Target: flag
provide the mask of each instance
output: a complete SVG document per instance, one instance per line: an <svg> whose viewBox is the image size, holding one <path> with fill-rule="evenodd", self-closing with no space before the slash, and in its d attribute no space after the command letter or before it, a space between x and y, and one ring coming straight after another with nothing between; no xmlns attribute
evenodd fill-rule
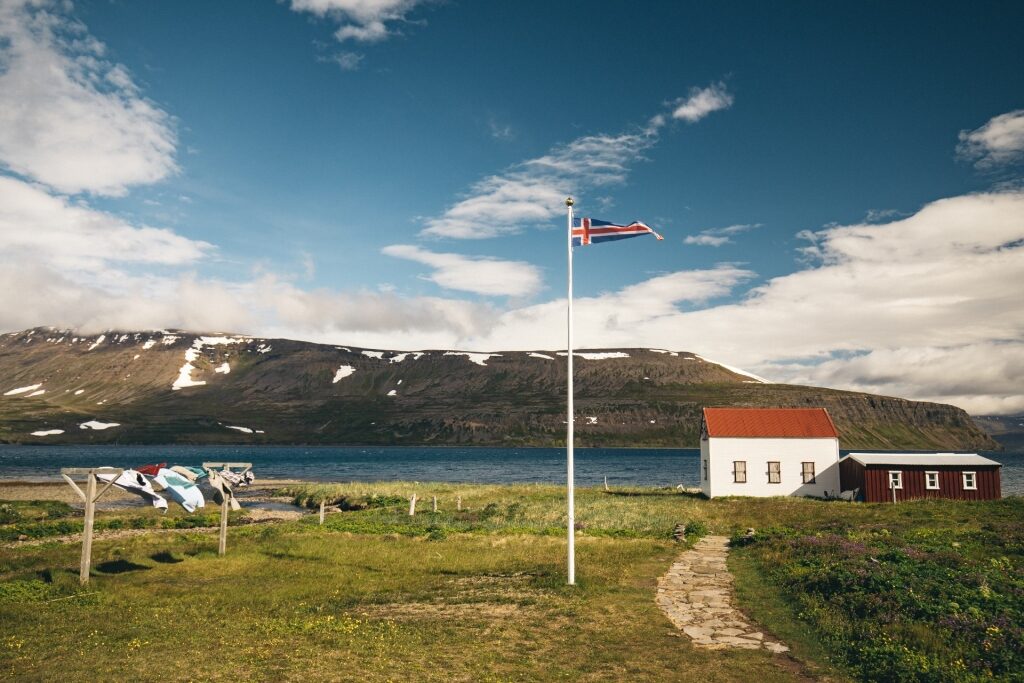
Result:
<svg viewBox="0 0 1024 683"><path fill-rule="evenodd" d="M641 236L649 234L653 235L659 240L663 240L662 236L642 222L634 221L626 226L590 218L577 218L573 220L572 237L572 246L580 246Z"/></svg>

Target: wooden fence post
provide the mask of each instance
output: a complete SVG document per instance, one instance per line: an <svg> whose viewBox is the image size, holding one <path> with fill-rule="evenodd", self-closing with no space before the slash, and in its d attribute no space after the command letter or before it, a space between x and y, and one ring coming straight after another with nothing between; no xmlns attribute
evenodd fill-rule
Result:
<svg viewBox="0 0 1024 683"><path fill-rule="evenodd" d="M226 547L227 531L229 511L229 497L225 495L221 507L221 513L219 537L218 552L218 556L224 556L226 553Z"/></svg>
<svg viewBox="0 0 1024 683"><path fill-rule="evenodd" d="M325 516L325 504L324 500L320 500L319 517L319 524L322 525L324 524Z"/></svg>
<svg viewBox="0 0 1024 683"><path fill-rule="evenodd" d="M606 474L604 477L604 490L607 491L609 490L607 478Z"/></svg>
<svg viewBox="0 0 1024 683"><path fill-rule="evenodd" d="M85 513L83 536L82 554L80 564L80 584L87 584L89 580L95 511L96 485L96 476L91 471L87 476L86 490Z"/></svg>
<svg viewBox="0 0 1024 683"><path fill-rule="evenodd" d="M462 510L462 503L461 496L457 496L457 510L460 511Z"/></svg>
<svg viewBox="0 0 1024 683"><path fill-rule="evenodd" d="M414 492L410 500L409 516L414 516L415 514L416 503L417 497Z"/></svg>
<svg viewBox="0 0 1024 683"><path fill-rule="evenodd" d="M235 499L234 488L225 482L223 496L218 545L218 555L223 557L226 553L227 527L230 507L233 501L238 505ZM233 470L242 470L238 474L243 474L252 469L252 463L232 462L203 462L202 467L209 472L220 470L228 471Z"/></svg>
<svg viewBox="0 0 1024 683"><path fill-rule="evenodd" d="M437 498L435 495L433 498L433 512L437 513Z"/></svg>
<svg viewBox="0 0 1024 683"><path fill-rule="evenodd" d="M117 468L62 468L61 476L75 491L83 501L85 514L83 529L82 552L80 560L80 584L84 585L89 582L91 565L91 552L93 536L96 502L113 484L123 471ZM97 473L111 474L111 478L102 490L97 492ZM83 492L70 475L86 473L86 490Z"/></svg>

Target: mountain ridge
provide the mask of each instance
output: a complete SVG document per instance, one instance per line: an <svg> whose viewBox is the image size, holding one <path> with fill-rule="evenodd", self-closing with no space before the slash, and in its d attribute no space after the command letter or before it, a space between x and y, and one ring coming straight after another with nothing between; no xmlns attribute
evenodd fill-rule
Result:
<svg viewBox="0 0 1024 683"><path fill-rule="evenodd" d="M143 443L548 446L564 445L565 352L544 350L484 352L453 350L394 351L241 335L163 330L149 332L111 331L92 336L48 327L0 335L0 441L8 443ZM575 350L577 446L694 447L697 443L701 407L713 405L756 406L822 406L828 408L840 431L842 448L987 449L999 447L958 407L861 393L767 382L756 376L685 351L628 348Z"/></svg>

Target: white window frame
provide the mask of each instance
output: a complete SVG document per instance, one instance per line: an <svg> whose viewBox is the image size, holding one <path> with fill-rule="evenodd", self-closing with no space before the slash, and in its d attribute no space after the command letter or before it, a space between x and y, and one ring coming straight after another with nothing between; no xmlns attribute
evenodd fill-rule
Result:
<svg viewBox="0 0 1024 683"><path fill-rule="evenodd" d="M781 484L781 461L768 461L767 466L768 467L767 474L767 484ZM772 472L772 467L773 463L778 468L776 472ZM773 474L778 476L778 481L772 481Z"/></svg>
<svg viewBox="0 0 1024 683"><path fill-rule="evenodd" d="M940 490L940 480L938 471L925 471L925 484L926 490ZM934 477L934 485L932 485L932 477Z"/></svg>
<svg viewBox="0 0 1024 683"><path fill-rule="evenodd" d="M888 470L889 482L889 488L892 489L903 490L903 472L896 470Z"/></svg>
<svg viewBox="0 0 1024 683"><path fill-rule="evenodd" d="M747 473L747 461L733 461L733 473L734 479L733 483L744 484L748 482ZM742 465L742 480L739 479L739 474L738 465Z"/></svg>
<svg viewBox="0 0 1024 683"><path fill-rule="evenodd" d="M962 471L963 486L964 490L977 490L977 475L975 471ZM971 485L968 485L968 475L970 475Z"/></svg>
<svg viewBox="0 0 1024 683"><path fill-rule="evenodd" d="M803 484L816 484L816 463L813 461L805 461L801 463L801 476ZM808 479L807 475L808 473L807 468L808 464L810 467L810 478Z"/></svg>

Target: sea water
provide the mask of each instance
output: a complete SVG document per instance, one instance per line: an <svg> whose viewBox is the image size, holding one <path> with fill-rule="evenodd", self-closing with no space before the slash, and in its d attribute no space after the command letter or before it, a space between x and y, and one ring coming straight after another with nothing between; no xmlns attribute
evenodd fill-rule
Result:
<svg viewBox="0 0 1024 683"><path fill-rule="evenodd" d="M541 483L564 484L566 476L566 454L563 448L262 446L134 446L116 445L86 446L26 446L0 445L0 480L57 481L62 467L135 467L150 463L193 465L214 461L250 461L258 478L321 481L378 481L391 480L486 483ZM576 485L600 486L606 478L610 486L699 486L699 449L575 448ZM983 453L1002 464L1002 495L1024 495L1024 453L1018 452Z"/></svg>

